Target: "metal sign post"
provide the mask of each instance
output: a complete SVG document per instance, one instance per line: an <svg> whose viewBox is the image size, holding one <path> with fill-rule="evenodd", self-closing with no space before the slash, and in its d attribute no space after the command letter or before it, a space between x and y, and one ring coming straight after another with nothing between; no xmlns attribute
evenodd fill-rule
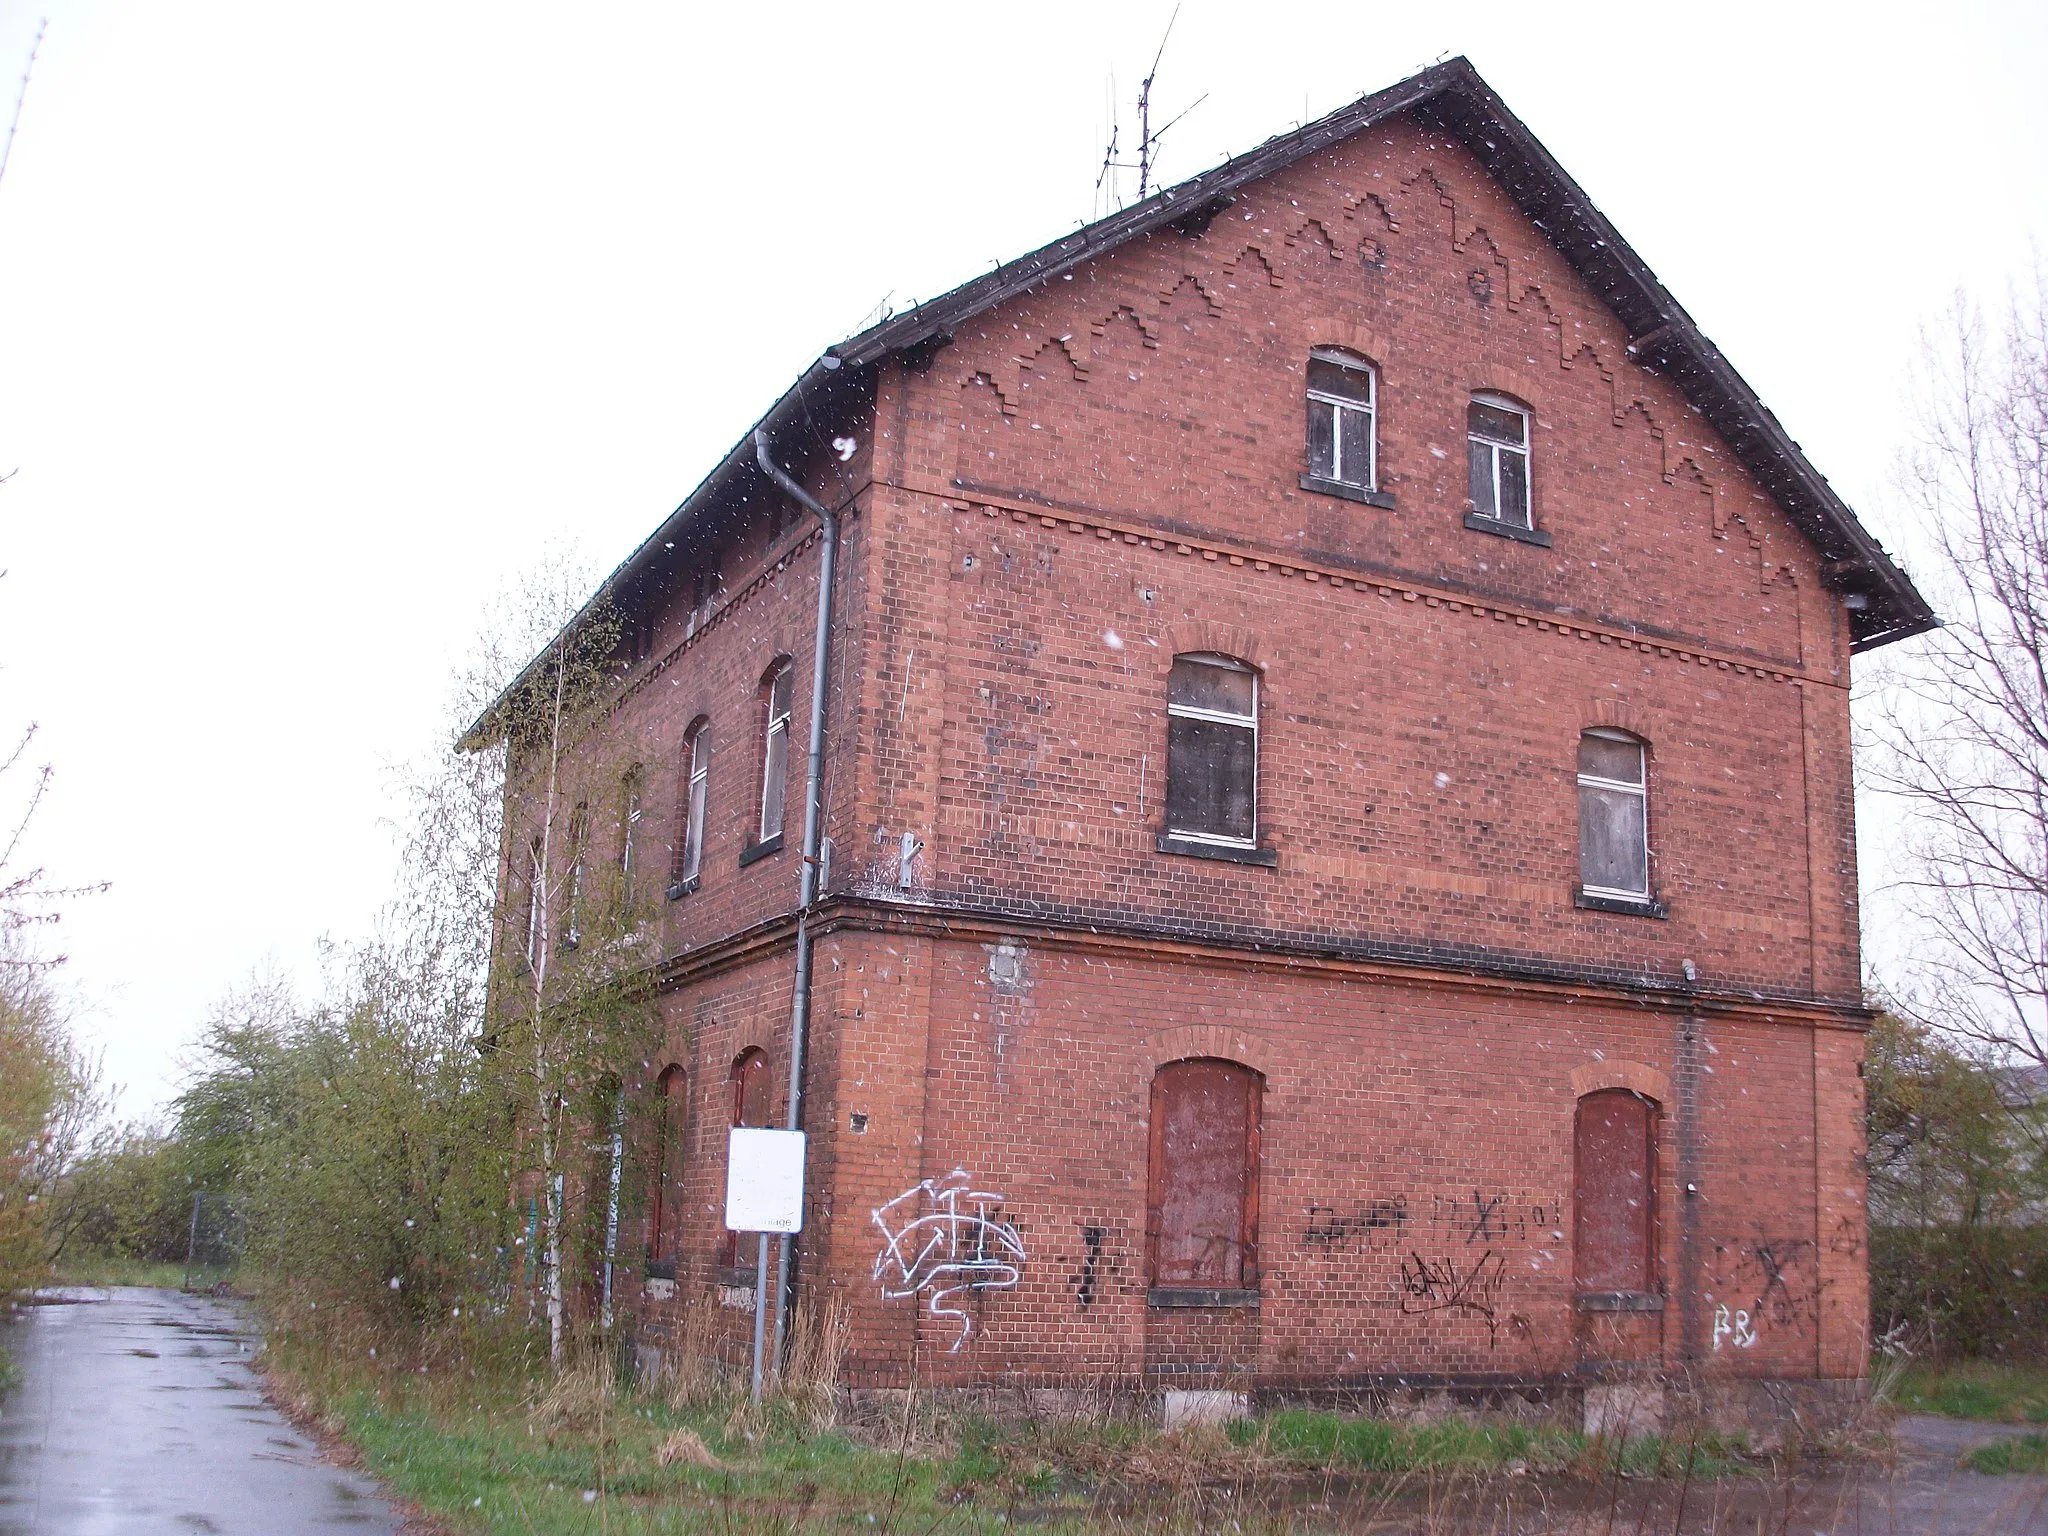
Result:
<svg viewBox="0 0 2048 1536"><path fill-rule="evenodd" d="M729 1231L758 1233L751 1390L754 1403L763 1397L769 1235L792 1234L802 1231L805 1136L801 1131L735 1127L729 1130L725 1226Z"/></svg>

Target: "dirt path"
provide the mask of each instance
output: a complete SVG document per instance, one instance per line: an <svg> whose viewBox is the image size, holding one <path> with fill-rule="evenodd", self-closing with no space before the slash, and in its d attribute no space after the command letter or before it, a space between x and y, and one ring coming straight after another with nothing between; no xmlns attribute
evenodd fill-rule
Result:
<svg viewBox="0 0 2048 1536"><path fill-rule="evenodd" d="M69 1303L33 1306L1 1335L23 1374L20 1386L0 1400L0 1536L128 1536L132 1533L209 1532L281 1535L330 1531L397 1536L403 1523L368 1476L332 1465L265 1400L251 1362L258 1340L233 1304L169 1291L121 1288L66 1293Z"/></svg>

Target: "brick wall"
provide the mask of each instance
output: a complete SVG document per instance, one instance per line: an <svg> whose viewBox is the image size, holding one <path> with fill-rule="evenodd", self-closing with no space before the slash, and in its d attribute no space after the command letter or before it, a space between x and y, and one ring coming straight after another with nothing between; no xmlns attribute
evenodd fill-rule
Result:
<svg viewBox="0 0 2048 1536"><path fill-rule="evenodd" d="M815 485L850 508L835 643L828 791L835 856L814 1016L812 1209L803 1273L854 1306L856 1377L982 1377L1016 1371L1303 1383L1405 1373L1520 1378L1654 1362L1734 1375L1859 1375L1863 1367L1858 972L1845 621L1810 548L1668 380L1630 359L1621 327L1460 147L1395 123L1298 164L1242 197L1202 231L1139 240L975 322L923 367L885 367L851 467ZM798 657L795 721L805 719L816 556L806 525L765 517L726 557L728 606L679 650L679 606L609 730L650 765L655 841L672 839L680 733L701 712L718 732L703 884L664 912L672 1054L692 1068L693 1286L706 1287L723 1166L723 1072L750 1037L786 1072L788 949L802 752L793 751L788 851L740 869L759 782L753 688L772 655ZM1147 1089L1159 1063L1206 1053L1265 1073L1260 1308L1149 1308L1143 1251ZM1261 670L1259 827L1271 868L1162 854L1166 674L1177 651L1225 651ZM1659 1102L1662 1312L1583 1313L1571 1293L1571 1127L1578 1094L1625 1085ZM1578 908L1575 743L1590 726L1621 726L1649 741L1652 880L1663 918ZM1303 364L1314 345L1347 346L1379 367L1382 508L1304 490ZM947 1192L974 1206L986 1261L1020 1245L1016 1281L956 1297L966 1316L934 1315L930 1290L888 1301L885 1229ZM1501 390L1533 408L1534 509L1548 548L1465 528L1464 405L1474 389Z"/></svg>

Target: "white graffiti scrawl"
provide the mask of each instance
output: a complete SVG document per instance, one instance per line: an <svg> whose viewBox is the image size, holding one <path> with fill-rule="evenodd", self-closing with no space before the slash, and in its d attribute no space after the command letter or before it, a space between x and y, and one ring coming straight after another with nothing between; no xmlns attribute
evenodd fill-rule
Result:
<svg viewBox="0 0 2048 1536"><path fill-rule="evenodd" d="M928 1292L928 1309L933 1316L958 1319L962 1329L948 1352L956 1352L972 1333L973 1319L949 1300L963 1291L1016 1287L1027 1252L1013 1227L988 1215L1003 1202L1001 1194L974 1189L967 1171L957 1168L942 1181L927 1179L874 1211L871 1217L885 1239L874 1263L873 1277L881 1286L884 1299L904 1299Z"/></svg>

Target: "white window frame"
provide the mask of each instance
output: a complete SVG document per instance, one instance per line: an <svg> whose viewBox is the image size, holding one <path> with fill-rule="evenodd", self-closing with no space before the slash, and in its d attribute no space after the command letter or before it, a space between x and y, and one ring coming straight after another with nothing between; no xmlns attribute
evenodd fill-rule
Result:
<svg viewBox="0 0 2048 1536"><path fill-rule="evenodd" d="M1248 674L1253 684L1249 716L1174 703L1169 699L1167 711L1169 718L1180 718L1249 728L1252 736L1252 768L1251 803L1252 837L1241 838L1179 829L1167 821L1167 835L1179 841L1234 848L1255 848L1257 843L1260 748L1258 719L1261 687L1261 678L1258 669L1235 659L1216 653L1195 652L1178 654L1170 659L1174 663L1185 661ZM1170 776L1172 758L1168 757L1168 771Z"/></svg>
<svg viewBox="0 0 2048 1536"><path fill-rule="evenodd" d="M626 777L619 864L622 900L629 904L632 900L637 856L637 834L643 811L640 769L636 769Z"/></svg>
<svg viewBox="0 0 2048 1536"><path fill-rule="evenodd" d="M1468 412L1468 442L1484 445L1491 450L1489 462L1492 477L1493 513L1476 513L1508 526L1533 530L1533 412L1511 399L1491 392L1476 392L1469 398L1471 403L1514 414L1523 421L1523 441L1521 445L1509 444L1474 432L1470 429ZM1526 498L1519 520L1502 516L1501 457L1503 453L1520 454L1524 464L1524 485Z"/></svg>
<svg viewBox="0 0 2048 1536"><path fill-rule="evenodd" d="M787 796L790 773L789 748L789 730L794 700L793 662L786 659L765 680L767 722L763 737L763 754L760 793L758 841L765 842L783 832L788 810ZM772 829L767 824L769 766L773 759L773 746L778 732L783 738L780 818ZM786 678L789 682L789 702L778 715L775 703L776 692Z"/></svg>
<svg viewBox="0 0 2048 1536"><path fill-rule="evenodd" d="M574 950L581 946L581 907L584 896L589 820L587 803L578 803L570 819L571 865L569 873L567 910L565 928L561 941L561 949Z"/></svg>
<svg viewBox="0 0 2048 1536"><path fill-rule="evenodd" d="M1631 745L1638 751L1642 778L1637 782L1620 781L1582 772L1576 774L1576 787L1620 792L1634 795L1642 801L1642 822L1644 885L1640 891L1581 884L1582 893L1590 896L1637 902L1651 901L1651 869L1647 795L1648 748L1645 742L1630 733L1602 727L1593 727L1580 732L1581 737L1590 736ZM1581 857L1584 849L1584 828L1580 827Z"/></svg>
<svg viewBox="0 0 2048 1536"><path fill-rule="evenodd" d="M545 894L542 885L543 847L539 836L528 840L528 884L529 898L526 918L525 957L528 968L539 968L544 940Z"/></svg>
<svg viewBox="0 0 2048 1536"><path fill-rule="evenodd" d="M1356 400L1335 396L1310 387L1304 391L1309 402L1330 407L1336 415L1332 422L1332 474L1327 478L1334 483L1377 491L1377 370L1371 363L1332 348L1313 348L1310 354L1312 360L1327 363L1364 376L1368 401L1362 407ZM1364 415L1368 421L1368 460L1364 479L1353 479L1346 474L1341 413L1347 410Z"/></svg>
<svg viewBox="0 0 2048 1536"><path fill-rule="evenodd" d="M684 842L682 866L679 878L686 883L698 879L701 871L708 799L708 758L707 742L710 726L708 719L699 719L686 736L685 743L689 756L684 798Z"/></svg>

